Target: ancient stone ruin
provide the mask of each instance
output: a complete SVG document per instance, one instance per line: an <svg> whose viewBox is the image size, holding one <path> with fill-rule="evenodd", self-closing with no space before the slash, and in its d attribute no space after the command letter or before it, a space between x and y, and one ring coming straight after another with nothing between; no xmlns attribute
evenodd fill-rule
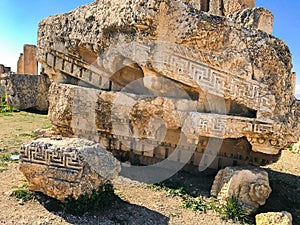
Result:
<svg viewBox="0 0 300 225"><path fill-rule="evenodd" d="M48 92L51 82L48 76L43 74L38 74L38 64L36 55L37 47L34 45L30 45L26 44L23 48L23 53L21 53L19 59L17 63L17 74L11 71L10 68L0 67L0 78L2 86L5 91L7 104L12 107L22 110L28 110L47 111L49 107L48 96Z"/></svg>
<svg viewBox="0 0 300 225"><path fill-rule="evenodd" d="M49 196L57 199L63 201L70 196L77 198L82 195L86 194L90 194L100 186L105 184L117 176L121 169L119 161L113 157L113 155L99 145L87 140L64 138L42 138L23 145L20 152L20 169L23 173L29 182L29 190L41 192Z"/></svg>
<svg viewBox="0 0 300 225"><path fill-rule="evenodd" d="M250 214L256 212L259 207L260 206L265 204L272 190L269 183L268 173L262 169L257 168L252 166L248 166L244 167L227 167L219 171L215 178L215 180L211 190L211 196L216 197L219 203L223 205L227 204L228 199L233 198L237 198L245 211L245 213Z"/></svg>
<svg viewBox="0 0 300 225"><path fill-rule="evenodd" d="M133 1L125 0L99 0L93 3L82 6L68 13L49 17L40 22L38 32L38 60L41 64L44 72L52 82L49 93L49 117L56 133L65 136L86 138L100 143L121 160L146 165L167 161L202 169L209 168L219 169L228 166L251 164L256 165L264 165L277 161L284 148L296 141L299 134L299 102L294 98L295 76L291 71L292 64L290 51L283 41L272 36L273 14L266 9L256 8L253 0L170 1L166 0L153 1L137 0Z"/></svg>
<svg viewBox="0 0 300 225"><path fill-rule="evenodd" d="M44 75L37 75L19 74L9 73L7 74L3 74L1 78L2 80L1 82L5 89L6 95L6 100L9 105L15 108L22 110L29 109L41 111L47 111L49 106L48 97L48 91L51 84L48 76Z"/></svg>
<svg viewBox="0 0 300 225"><path fill-rule="evenodd" d="M36 56L36 46L34 45L30 45L26 44L23 48L23 53L21 53L17 63L17 74L30 74L34 75L38 74L38 64Z"/></svg>

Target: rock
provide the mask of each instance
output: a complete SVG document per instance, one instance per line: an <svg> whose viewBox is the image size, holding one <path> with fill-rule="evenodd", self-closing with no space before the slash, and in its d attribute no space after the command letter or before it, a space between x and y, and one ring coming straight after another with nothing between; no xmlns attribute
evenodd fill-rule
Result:
<svg viewBox="0 0 300 225"><path fill-rule="evenodd" d="M210 13L215 14L221 16L226 16L235 12L244 10L245 9L250 8L254 8L255 6L255 0L221 0L223 1L217 0L210 0L209 11Z"/></svg>
<svg viewBox="0 0 300 225"><path fill-rule="evenodd" d="M69 196L76 198L84 194L90 194L100 186L112 180L120 171L120 164L118 160L114 158L111 154L98 144L87 140L74 138L43 138L31 142L27 144L22 145L20 153L20 170L25 176L29 183L29 190L34 191L41 192L53 198L63 201Z"/></svg>
<svg viewBox="0 0 300 225"><path fill-rule="evenodd" d="M268 174L265 170L254 167L246 166L248 167L228 167L219 171L215 178L211 191L211 196L216 197L221 205L225 205L228 199L232 197L237 198L237 199L245 210L247 214L251 214L255 212L259 207L259 206L264 205L271 192L271 188L269 184Z"/></svg>
<svg viewBox="0 0 300 225"><path fill-rule="evenodd" d="M281 212L272 212L259 214L255 216L256 220L256 225L292 225L292 216L289 212L283 211Z"/></svg>
<svg viewBox="0 0 300 225"><path fill-rule="evenodd" d="M99 141L111 151L126 159L147 165L167 158L176 162L189 163L200 168L209 167L219 169L229 165L242 165L246 164L265 165L277 161L282 150L297 140L300 133L300 111L299 102L294 98L295 76L291 71L292 67L291 53L283 41L271 35L273 15L268 11L260 8L254 10L255 0L227 0L195 1L163 0L157 1L133 0L99 0L93 3L82 6L68 13L49 17L39 23L38 36L38 59L44 71L55 84L51 87L49 116L56 132L68 136L79 136L90 140Z"/></svg>
<svg viewBox="0 0 300 225"><path fill-rule="evenodd" d="M258 29L263 31L269 34L272 34L273 30L274 17L272 13L268 10L260 7L261 8L247 9L228 15L228 17L232 19L237 23L241 24L244 27L250 29Z"/></svg>
<svg viewBox="0 0 300 225"><path fill-rule="evenodd" d="M32 109L40 111L47 111L49 106L48 97L48 90L51 83L48 76L42 75L37 75L17 74L10 73L2 75L2 83L5 88L6 96L8 105L15 108L22 110L27 109Z"/></svg>

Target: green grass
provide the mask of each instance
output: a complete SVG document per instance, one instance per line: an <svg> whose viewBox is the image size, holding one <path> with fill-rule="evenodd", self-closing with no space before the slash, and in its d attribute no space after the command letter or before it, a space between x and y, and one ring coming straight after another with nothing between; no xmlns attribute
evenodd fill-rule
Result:
<svg viewBox="0 0 300 225"><path fill-rule="evenodd" d="M33 197L35 197L33 193L28 190L28 184L27 182L22 185L22 186L17 188L17 189L13 191L13 196L18 199L22 200L24 202L30 201L31 200L35 198Z"/></svg>
<svg viewBox="0 0 300 225"><path fill-rule="evenodd" d="M7 113L18 112L20 111L16 109L7 105L6 103L2 103L1 105L0 103L0 113Z"/></svg>
<svg viewBox="0 0 300 225"><path fill-rule="evenodd" d="M223 207L218 209L220 210L218 211L222 219L227 221L228 220L232 220L235 222L239 222L243 224L247 223L249 224L253 224L253 222L254 222L252 218L246 214L246 212L243 208L239 202L237 198L232 197L227 200L227 204Z"/></svg>
<svg viewBox="0 0 300 225"><path fill-rule="evenodd" d="M0 161L9 161L10 159L11 154L7 153L2 153L4 154L0 154Z"/></svg>
<svg viewBox="0 0 300 225"><path fill-rule="evenodd" d="M50 124L46 124L41 127L41 129L48 129L52 127L53 126L49 123Z"/></svg>
<svg viewBox="0 0 300 225"><path fill-rule="evenodd" d="M78 199L74 199L71 195L65 200L64 205L66 212L75 215L82 215L87 212L101 211L106 209L114 203L119 197L114 193L114 189L112 185L113 184L107 183L98 188L98 190L93 190L92 194L88 195L88 194L81 195Z"/></svg>
<svg viewBox="0 0 300 225"><path fill-rule="evenodd" d="M205 200L203 196L199 196L195 197L190 196L186 190L183 185L177 182L169 181L166 181L155 184L149 185L148 184L148 188L151 188L157 190L162 190L166 191L168 197L169 196L176 196L181 198L183 207L190 209L194 211L205 212L208 210L212 209L212 204L206 200Z"/></svg>
<svg viewBox="0 0 300 225"><path fill-rule="evenodd" d="M28 137L33 138L36 136L34 134L24 133L20 133L22 134L18 134L17 136L22 137Z"/></svg>
<svg viewBox="0 0 300 225"><path fill-rule="evenodd" d="M205 212L209 210L213 210L217 212L220 217L224 220L232 220L236 222L244 223L253 224L253 218L246 215L246 213L236 198L230 198L225 206L220 206L215 198L211 198L207 199L201 196L194 197L188 194L184 187L180 183L168 181L165 181L160 183L149 185L146 187L160 191L164 190L167 194L167 196L177 196L181 198L182 202L182 206L188 209L190 209L196 212Z"/></svg>

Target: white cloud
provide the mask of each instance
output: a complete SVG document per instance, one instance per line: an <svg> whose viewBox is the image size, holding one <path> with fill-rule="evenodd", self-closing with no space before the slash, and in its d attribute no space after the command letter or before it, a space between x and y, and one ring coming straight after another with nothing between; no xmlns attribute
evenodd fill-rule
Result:
<svg viewBox="0 0 300 225"><path fill-rule="evenodd" d="M300 84L296 84L295 93L296 98L299 99L300 99Z"/></svg>

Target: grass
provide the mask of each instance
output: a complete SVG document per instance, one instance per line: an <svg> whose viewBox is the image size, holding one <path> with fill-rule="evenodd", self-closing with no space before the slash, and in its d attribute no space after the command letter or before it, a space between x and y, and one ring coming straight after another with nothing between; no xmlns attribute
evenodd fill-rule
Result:
<svg viewBox="0 0 300 225"><path fill-rule="evenodd" d="M183 185L177 182L169 181L165 181L156 184L148 185L148 188L151 188L157 190L162 190L166 191L168 197L169 196L176 196L181 198L183 207L188 208L194 211L206 212L206 211L214 208L213 204L212 203L214 202L209 202L202 196L193 197L188 194Z"/></svg>
<svg viewBox="0 0 300 225"><path fill-rule="evenodd" d="M35 197L33 193L28 190L28 185L26 182L24 185L20 187L13 191L13 196L18 199L23 201L24 202L30 201L31 200L35 198L33 197Z"/></svg>
<svg viewBox="0 0 300 225"><path fill-rule="evenodd" d="M64 205L66 212L75 215L82 215L87 212L90 212L101 211L106 209L114 203L119 198L115 193L112 184L108 183L106 183L98 188L98 190L93 190L92 194L88 195L88 194L81 195L78 199L74 199L71 195L65 200Z"/></svg>
<svg viewBox="0 0 300 225"><path fill-rule="evenodd" d="M221 207L219 212L220 214L222 219L227 221L228 220L232 220L235 222L239 222L243 224L247 223L249 224L253 224L254 221L253 220L250 216L248 216L243 208L239 202L237 198L232 197L227 200L227 204L222 208Z"/></svg>
<svg viewBox="0 0 300 225"><path fill-rule="evenodd" d="M6 102L2 103L0 105L0 113L7 113L18 112L20 111L15 108L9 106L9 104L8 106Z"/></svg>
<svg viewBox="0 0 300 225"><path fill-rule="evenodd" d="M36 136L34 134L24 133L20 133L22 134L18 134L17 136L22 137L28 137L33 138Z"/></svg>
<svg viewBox="0 0 300 225"><path fill-rule="evenodd" d="M6 170L8 165L8 162L10 159L11 154L7 153L7 149L1 149L0 154L0 172L2 172Z"/></svg>
<svg viewBox="0 0 300 225"><path fill-rule="evenodd" d="M183 207L190 209L196 212L205 212L209 210L213 210L217 212L221 219L226 220L226 221L231 220L235 222L253 224L253 219L249 216L246 215L246 213L236 198L232 198L228 199L227 204L223 206L218 205L217 200L214 198L206 199L202 196L194 197L188 194L184 187L180 183L169 181L165 181L155 184L149 185L146 187L160 191L162 190L166 192L168 196L176 196L181 198Z"/></svg>

